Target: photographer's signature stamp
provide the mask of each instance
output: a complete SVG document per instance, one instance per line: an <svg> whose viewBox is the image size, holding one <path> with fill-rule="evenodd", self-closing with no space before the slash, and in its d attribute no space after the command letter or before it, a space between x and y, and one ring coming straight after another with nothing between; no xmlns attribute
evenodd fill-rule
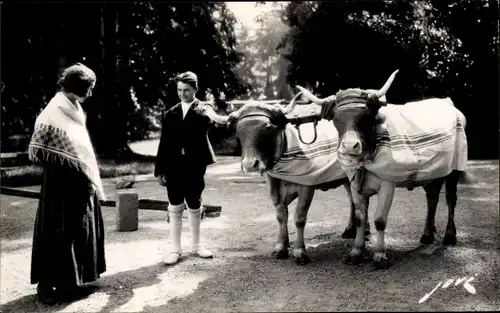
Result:
<svg viewBox="0 0 500 313"><path fill-rule="evenodd" d="M424 302L441 286L442 290L447 288L454 283L454 286L458 286L461 284L469 293L473 294L477 293L475 287L470 283L474 280L474 276L477 276L479 274L475 274L475 275L470 277L466 277L455 279L448 279L443 285L443 281L440 281L432 291L426 294L419 300L419 304L423 303Z"/></svg>

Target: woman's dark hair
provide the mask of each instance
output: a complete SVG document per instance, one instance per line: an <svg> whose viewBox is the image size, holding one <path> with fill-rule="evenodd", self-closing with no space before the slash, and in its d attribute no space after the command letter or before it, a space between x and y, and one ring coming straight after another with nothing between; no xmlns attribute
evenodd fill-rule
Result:
<svg viewBox="0 0 500 313"><path fill-rule="evenodd" d="M96 81L96 76L94 72L88 67L81 63L76 63L63 70L58 81L58 84L64 91L72 93L80 97L86 97L88 90Z"/></svg>
<svg viewBox="0 0 500 313"><path fill-rule="evenodd" d="M195 90L196 89L198 88L198 78L196 74L190 71L187 71L176 76L175 81L176 83L180 82L191 85Z"/></svg>

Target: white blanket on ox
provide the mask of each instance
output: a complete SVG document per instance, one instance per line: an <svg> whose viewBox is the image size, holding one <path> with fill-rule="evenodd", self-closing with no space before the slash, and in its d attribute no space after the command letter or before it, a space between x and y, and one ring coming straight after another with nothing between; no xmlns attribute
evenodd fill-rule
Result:
<svg viewBox="0 0 500 313"><path fill-rule="evenodd" d="M306 144L314 139L314 123L308 123L299 126L304 143L299 140L299 135L297 129L292 124L287 124L285 129L286 143L286 149L280 158L276 159L276 164L271 170L267 172L270 176L299 184L311 186L337 180L346 177L337 156L338 134L331 121L321 120L317 126L317 138L312 144Z"/></svg>
<svg viewBox="0 0 500 313"><path fill-rule="evenodd" d="M467 140L465 132L466 119L462 113L456 109L450 98L435 98L408 103L404 105L389 105L381 108L379 112L385 116L385 123L379 126L377 131L378 137L378 143L377 152L373 161L365 163L365 168L379 177L386 180L397 182L419 181L441 177L450 173L454 170L465 171L467 167L468 149Z"/></svg>

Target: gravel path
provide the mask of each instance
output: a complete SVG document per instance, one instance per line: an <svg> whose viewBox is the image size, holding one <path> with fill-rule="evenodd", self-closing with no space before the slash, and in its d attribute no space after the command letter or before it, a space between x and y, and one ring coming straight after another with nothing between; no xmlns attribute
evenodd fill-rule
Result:
<svg viewBox="0 0 500 313"><path fill-rule="evenodd" d="M424 248L418 243L424 227L425 196L421 188L413 191L398 190L390 213L386 236L392 268L374 271L369 262L356 267L344 266L342 259L352 246L352 240L344 240L340 236L346 225L349 212L348 201L343 188L326 192L318 191L312 203L305 232L307 249L313 263L303 266L296 265L293 259L275 260L271 253L277 234L277 224L264 181L261 176L240 174L237 158L219 158L220 162L209 169L204 197L208 204L222 205L222 216L202 221L202 241L217 254L213 260L203 260L187 254L180 264L168 268L161 263L163 251L170 242L164 212L140 211L139 230L132 232L115 232L115 208L103 208L107 232L106 243L108 270L97 283L98 290L88 298L69 304L50 307L37 304L35 294L35 286L29 285L29 274L33 225L37 202L30 199L2 196L0 227L1 251L0 312L219 312L252 311L360 311L500 310L499 287L499 201L498 162L472 162L470 168L477 180L473 185L459 186L459 198L456 210L458 246L445 248L438 243ZM135 184L140 198L166 199L166 193L154 180ZM439 240L443 236L447 218L445 199L442 193L436 218ZM418 301L442 282L450 279L455 280L445 288L439 287L424 303ZM190 236L186 217L183 232L183 247L187 250ZM290 240L296 239L292 212L289 219ZM456 286L456 279L471 277L469 292L464 286L464 280ZM114 182L107 180L106 191L113 198ZM370 222L375 210L375 199L370 206ZM373 237L368 247L373 247Z"/></svg>

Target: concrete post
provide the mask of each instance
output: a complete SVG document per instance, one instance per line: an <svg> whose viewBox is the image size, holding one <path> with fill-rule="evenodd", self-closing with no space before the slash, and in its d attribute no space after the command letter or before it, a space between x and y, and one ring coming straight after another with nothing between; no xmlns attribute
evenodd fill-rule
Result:
<svg viewBox="0 0 500 313"><path fill-rule="evenodd" d="M117 231L134 231L138 229L138 206L139 202L138 195L136 191L132 189L128 189L126 190L121 190L117 191L117 204L116 227Z"/></svg>

